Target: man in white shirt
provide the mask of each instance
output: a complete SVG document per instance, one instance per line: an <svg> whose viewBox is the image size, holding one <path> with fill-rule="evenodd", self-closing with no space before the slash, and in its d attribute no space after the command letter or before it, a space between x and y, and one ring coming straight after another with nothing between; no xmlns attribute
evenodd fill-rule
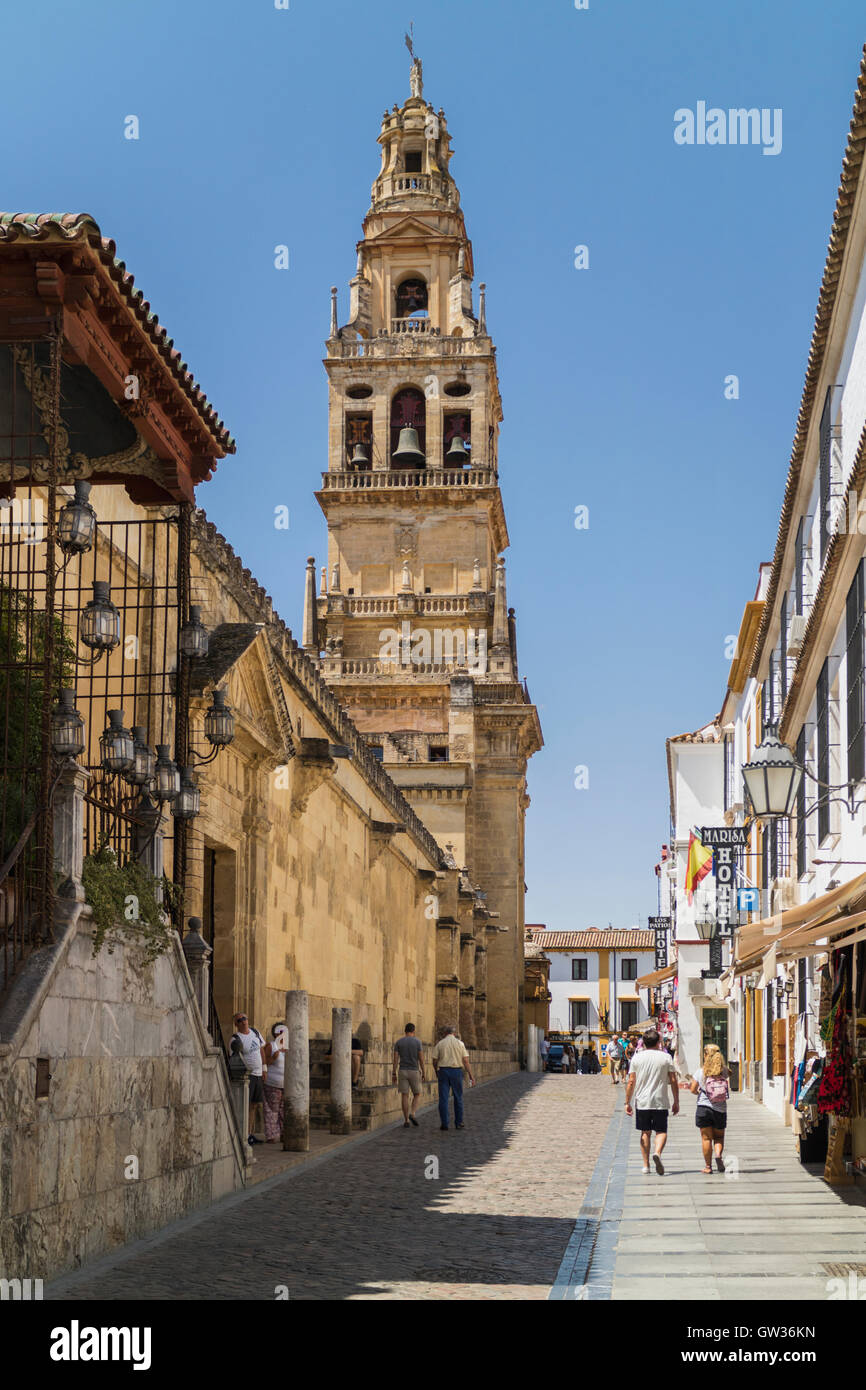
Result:
<svg viewBox="0 0 866 1390"><path fill-rule="evenodd" d="M265 1040L256 1028L251 1028L247 1015L240 1012L234 1016L235 1030L231 1042L237 1041L239 1045L237 1049L240 1053L245 1066L250 1075L249 1084L249 1129L248 1144L252 1145L262 1142L255 1135L257 1107L263 1106L264 1097L263 1084L266 1073L265 1050Z"/></svg>
<svg viewBox="0 0 866 1390"><path fill-rule="evenodd" d="M644 1174L649 1174L651 1132L656 1131L656 1147L653 1160L657 1174L664 1175L661 1154L666 1144L668 1119L668 1086L673 1098L671 1108L674 1115L679 1113L679 1090L677 1073L673 1060L668 1053L659 1047L660 1037L654 1028L644 1034L644 1048L633 1056L629 1069L625 1107L627 1115L633 1114L632 1099L636 1116L636 1127L639 1132Z"/></svg>
<svg viewBox="0 0 866 1390"><path fill-rule="evenodd" d="M471 1087L475 1085L467 1050L461 1040L457 1037L455 1027L449 1026L434 1047L431 1055L438 1082L439 1100L440 1128L446 1131L449 1127L449 1093L453 1094L455 1129L463 1129L463 1071L468 1075Z"/></svg>

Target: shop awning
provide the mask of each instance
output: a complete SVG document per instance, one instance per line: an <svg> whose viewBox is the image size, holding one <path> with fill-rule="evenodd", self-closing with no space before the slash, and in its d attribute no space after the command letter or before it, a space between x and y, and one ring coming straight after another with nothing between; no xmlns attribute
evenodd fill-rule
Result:
<svg viewBox="0 0 866 1390"><path fill-rule="evenodd" d="M778 954L794 959L812 952L820 939L845 933L841 940L832 944L848 944L861 939L861 935L856 929L866 925L866 911L852 914L839 914L829 920L799 928L780 937L777 943ZM855 935L849 936L849 931Z"/></svg>
<svg viewBox="0 0 866 1390"><path fill-rule="evenodd" d="M635 981L637 988L653 988L668 980L673 979L677 973L677 963L673 964L640 977Z"/></svg>
<svg viewBox="0 0 866 1390"><path fill-rule="evenodd" d="M740 974L758 964L774 941L780 943L784 935L802 927L810 930L840 915L841 910L866 893L866 873L825 894L768 918L747 925L738 930L736 948L736 973Z"/></svg>

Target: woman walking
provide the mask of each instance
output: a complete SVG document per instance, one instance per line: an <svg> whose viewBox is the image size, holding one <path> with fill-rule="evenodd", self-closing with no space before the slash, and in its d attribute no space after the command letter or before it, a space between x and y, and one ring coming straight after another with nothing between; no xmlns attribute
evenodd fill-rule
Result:
<svg viewBox="0 0 866 1390"><path fill-rule="evenodd" d="M286 1050L287 1030L285 1022L278 1022L273 1025L271 1031L271 1040L265 1045L265 1059L267 1066L267 1076L264 1086L264 1124L267 1143L275 1143L280 1139L283 1127L284 1111L284 1081Z"/></svg>
<svg viewBox="0 0 866 1390"><path fill-rule="evenodd" d="M700 1130L704 1164L703 1173L711 1174L714 1149L716 1165L720 1172L725 1172L725 1165L722 1157L727 1119L727 1101L729 1094L729 1072L719 1047L715 1044L708 1044L704 1050L703 1066L697 1070L691 1081L690 1091L698 1096L696 1112L696 1125Z"/></svg>

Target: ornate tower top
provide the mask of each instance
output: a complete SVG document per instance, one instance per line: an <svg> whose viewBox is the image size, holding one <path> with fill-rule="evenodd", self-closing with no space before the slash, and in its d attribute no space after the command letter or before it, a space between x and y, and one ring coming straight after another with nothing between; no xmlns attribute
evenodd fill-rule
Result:
<svg viewBox="0 0 866 1390"><path fill-rule="evenodd" d="M422 61L415 56L411 38L407 33L406 43L412 57L410 73L410 95L399 108L396 102L391 111L384 112L378 141L382 151L380 172L373 185L371 212L411 206L420 206L430 209L459 210L459 193L448 171L451 154L444 113L441 109L435 113L431 104L423 99Z"/></svg>

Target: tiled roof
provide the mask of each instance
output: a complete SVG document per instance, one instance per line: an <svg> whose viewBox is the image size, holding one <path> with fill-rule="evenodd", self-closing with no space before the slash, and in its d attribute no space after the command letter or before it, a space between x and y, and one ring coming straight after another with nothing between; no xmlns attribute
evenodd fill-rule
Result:
<svg viewBox="0 0 866 1390"><path fill-rule="evenodd" d="M235 453L235 443L189 371L169 337L140 290L134 288L134 278L116 256L116 244L103 236L98 225L89 214L55 213L32 214L0 212L0 242L11 242L18 239L33 241L61 240L86 243L96 252L102 264L162 358L216 441L226 453Z"/></svg>
<svg viewBox="0 0 866 1390"><path fill-rule="evenodd" d="M654 950L655 944L654 934L648 930L639 929L564 931L532 930L532 938L546 949L574 949L578 950L599 949Z"/></svg>
<svg viewBox="0 0 866 1390"><path fill-rule="evenodd" d="M721 736L718 718L702 728L692 732L670 737L668 743L712 743L719 742Z"/></svg>

